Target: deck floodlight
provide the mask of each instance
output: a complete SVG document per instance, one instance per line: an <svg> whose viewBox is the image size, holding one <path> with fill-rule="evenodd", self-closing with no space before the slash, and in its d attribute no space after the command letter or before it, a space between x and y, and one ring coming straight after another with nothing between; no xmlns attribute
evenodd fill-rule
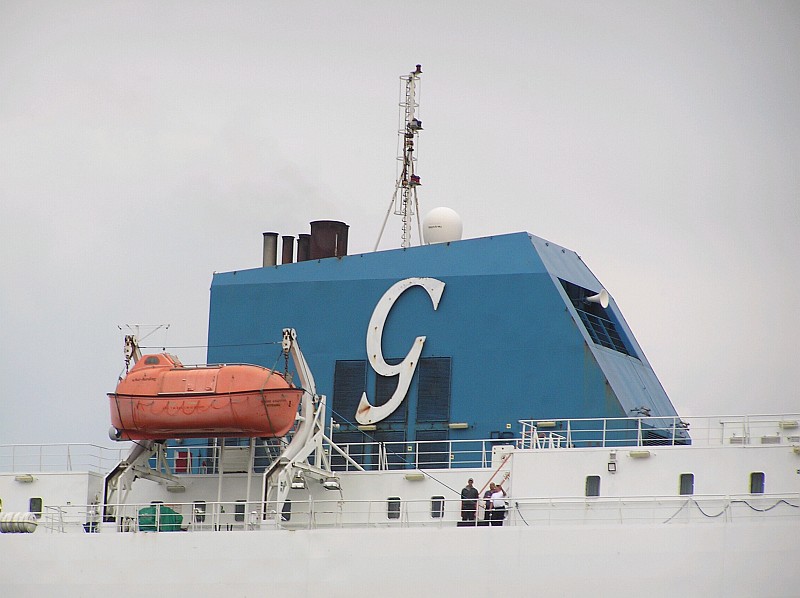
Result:
<svg viewBox="0 0 800 598"><path fill-rule="evenodd" d="M652 455L649 450L632 450L628 453L630 457L636 459L648 458Z"/></svg>
<svg viewBox="0 0 800 598"><path fill-rule="evenodd" d="M340 490L340 486L339 481L335 478L328 478L322 481L323 487L327 490Z"/></svg>

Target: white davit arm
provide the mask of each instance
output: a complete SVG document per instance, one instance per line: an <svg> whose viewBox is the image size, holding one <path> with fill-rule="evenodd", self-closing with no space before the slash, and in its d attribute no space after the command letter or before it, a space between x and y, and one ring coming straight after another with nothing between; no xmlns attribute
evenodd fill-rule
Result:
<svg viewBox="0 0 800 598"><path fill-rule="evenodd" d="M297 341L296 330L287 327L283 332L282 346L284 353L291 355L299 378L300 386L304 391L301 401L299 422L292 439L282 456L291 461L295 460L299 455L313 448L309 446L315 433L315 426L316 420L315 415L317 399L315 382L310 369L304 357ZM324 412L316 415L324 418Z"/></svg>
<svg viewBox="0 0 800 598"><path fill-rule="evenodd" d="M296 331L292 328L285 328L283 331L283 338L282 343L283 351L291 356L297 371L301 388L305 389L312 397L316 396L316 388L313 375L300 349L297 339Z"/></svg>

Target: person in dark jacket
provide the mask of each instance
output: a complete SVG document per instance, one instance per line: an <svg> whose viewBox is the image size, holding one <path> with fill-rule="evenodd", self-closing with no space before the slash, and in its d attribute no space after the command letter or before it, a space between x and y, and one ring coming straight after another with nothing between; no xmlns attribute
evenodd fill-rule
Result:
<svg viewBox="0 0 800 598"><path fill-rule="evenodd" d="M461 494L461 517L462 521L475 521L476 517L477 504L477 500L479 497L479 492L473 485L473 480L471 477L468 481L467 486L462 489Z"/></svg>
<svg viewBox="0 0 800 598"><path fill-rule="evenodd" d="M484 508L485 507L484 517L484 521L491 521L491 512L492 504L491 495L495 492L496 486L494 482L491 482L488 489L484 493L483 497L485 500Z"/></svg>

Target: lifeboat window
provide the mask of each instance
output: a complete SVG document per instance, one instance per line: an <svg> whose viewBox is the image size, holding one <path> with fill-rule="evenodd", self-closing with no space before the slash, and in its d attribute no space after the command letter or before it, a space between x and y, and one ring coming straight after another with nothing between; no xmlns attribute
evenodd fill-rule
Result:
<svg viewBox="0 0 800 598"><path fill-rule="evenodd" d="M33 497L29 499L29 512L34 514L37 519L41 518L43 509L43 499L40 497Z"/></svg>
<svg viewBox="0 0 800 598"><path fill-rule="evenodd" d="M750 475L750 493L755 494L763 494L765 490L765 474L762 472L752 472Z"/></svg>
<svg viewBox="0 0 800 598"><path fill-rule="evenodd" d="M680 495L690 495L694 494L694 474L690 473L685 473L680 475L680 480L679 491Z"/></svg>
<svg viewBox="0 0 800 598"><path fill-rule="evenodd" d="M234 520L237 522L245 522L245 516L246 502L243 498L236 501L235 508Z"/></svg>
<svg viewBox="0 0 800 598"><path fill-rule="evenodd" d="M145 360L145 365L155 365L159 364L159 358L156 356L148 356Z"/></svg>
<svg viewBox="0 0 800 598"><path fill-rule="evenodd" d="M445 496L432 496L431 499L431 518L442 518L444 514L444 508Z"/></svg>
<svg viewBox="0 0 800 598"><path fill-rule="evenodd" d="M600 496L600 476L595 475L591 475L586 477L585 489L585 496L590 497L595 497Z"/></svg>
<svg viewBox="0 0 800 598"><path fill-rule="evenodd" d="M400 519L400 509L401 501L400 497L389 497L387 500L387 519Z"/></svg>
<svg viewBox="0 0 800 598"><path fill-rule="evenodd" d="M205 522L207 506L206 501L193 501L193 519L195 523L201 523Z"/></svg>

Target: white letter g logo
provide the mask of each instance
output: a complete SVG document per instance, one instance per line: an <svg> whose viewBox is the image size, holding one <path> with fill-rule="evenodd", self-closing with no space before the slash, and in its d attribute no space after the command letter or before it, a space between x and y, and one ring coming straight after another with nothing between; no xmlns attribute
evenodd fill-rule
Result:
<svg viewBox="0 0 800 598"><path fill-rule="evenodd" d="M376 305L371 318L366 338L366 347L369 360L375 372L382 376L389 377L399 375L398 385L391 399L381 406L370 405L366 392L363 393L355 417L358 423L364 425L378 422L388 417L399 407L407 393L420 357L426 337L422 336L416 337L413 345L405 358L400 364L390 365L386 363L382 353L382 332L389 313L394 303L404 291L413 286L420 286L427 290L436 311L446 283L433 278L409 278L398 282L388 289Z"/></svg>

